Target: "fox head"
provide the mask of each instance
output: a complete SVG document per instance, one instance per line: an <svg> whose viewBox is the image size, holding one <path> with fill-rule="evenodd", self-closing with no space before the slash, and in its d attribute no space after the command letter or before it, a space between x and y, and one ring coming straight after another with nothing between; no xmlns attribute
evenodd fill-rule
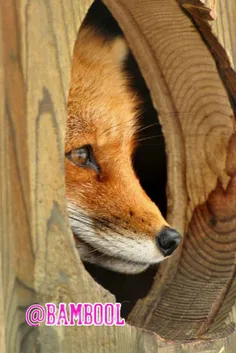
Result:
<svg viewBox="0 0 236 353"><path fill-rule="evenodd" d="M113 40L107 41L94 30L84 27L79 33L75 47L72 66L72 80L69 94L65 146L66 193L70 221L80 255L83 260L120 272L129 273L137 273L142 271L152 264L156 264L172 253L181 241L179 233L170 227L162 216L158 208L150 199L142 188L133 168L132 157L135 147L136 136L138 129L138 100L134 92L130 89L122 68L128 52L128 47L124 38L119 36Z"/></svg>

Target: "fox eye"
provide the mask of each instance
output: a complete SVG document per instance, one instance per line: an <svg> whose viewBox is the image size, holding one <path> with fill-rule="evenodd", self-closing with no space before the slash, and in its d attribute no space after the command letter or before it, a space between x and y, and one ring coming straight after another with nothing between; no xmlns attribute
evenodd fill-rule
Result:
<svg viewBox="0 0 236 353"><path fill-rule="evenodd" d="M88 145L81 147L82 148L73 149L69 152L66 155L67 158L76 165L82 167L91 168L95 170L97 172L99 172L99 168L96 162L94 157L92 147L89 145Z"/></svg>
<svg viewBox="0 0 236 353"><path fill-rule="evenodd" d="M73 149L70 154L70 159L76 164L80 166L84 166L88 164L90 160L89 158L90 156L90 152L88 147L87 146L77 149Z"/></svg>

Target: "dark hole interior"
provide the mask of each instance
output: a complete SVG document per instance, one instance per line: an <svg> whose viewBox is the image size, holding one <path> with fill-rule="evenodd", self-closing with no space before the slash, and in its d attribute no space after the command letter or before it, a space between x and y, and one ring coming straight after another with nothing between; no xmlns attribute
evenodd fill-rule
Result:
<svg viewBox="0 0 236 353"><path fill-rule="evenodd" d="M138 139L138 144L133 159L134 168L144 190L152 200L159 208L163 216L166 217L167 208L166 195L167 168L166 163L165 142L157 112L154 107L151 99L150 92L147 87L145 81L135 60L131 52L127 60L125 69L132 78L130 82L131 88L133 90L139 95L141 103L141 114L139 118L141 128L140 129Z"/></svg>
<svg viewBox="0 0 236 353"><path fill-rule="evenodd" d="M141 103L140 126L141 126L138 138L139 142L133 157L133 162L134 168L143 188L152 200L154 201L161 211L164 217L166 217L166 182L167 178L166 171L166 164L165 143L157 113L153 106L149 91L144 80L137 64L132 54L130 52L124 66L124 74L131 78L129 83L131 88L139 95ZM142 273L137 275L128 275L117 273L85 262L85 267L95 280L115 295L117 302L122 303L122 316L126 318L138 299L146 296L153 282L157 267L151 267ZM104 17L103 28L99 28L100 32L110 38L121 33L116 22L111 16L107 9L102 4L100 16ZM99 13L99 8L94 6L94 11L90 11L90 19L85 19L84 24L87 21L95 21L97 27L102 25L98 23ZM93 4L99 4L98 0Z"/></svg>

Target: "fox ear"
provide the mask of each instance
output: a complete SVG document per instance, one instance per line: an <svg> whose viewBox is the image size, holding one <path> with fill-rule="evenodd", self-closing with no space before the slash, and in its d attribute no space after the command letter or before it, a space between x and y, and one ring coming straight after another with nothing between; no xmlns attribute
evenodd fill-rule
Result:
<svg viewBox="0 0 236 353"><path fill-rule="evenodd" d="M119 37L112 41L111 46L111 52L114 59L117 63L118 65L122 65L126 59L129 53L129 48L126 41L123 37Z"/></svg>

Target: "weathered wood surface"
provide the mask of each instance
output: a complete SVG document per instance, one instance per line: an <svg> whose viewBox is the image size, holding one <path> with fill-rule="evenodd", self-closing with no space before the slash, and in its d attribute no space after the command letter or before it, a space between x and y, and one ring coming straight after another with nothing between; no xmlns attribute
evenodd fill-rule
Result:
<svg viewBox="0 0 236 353"><path fill-rule="evenodd" d="M186 344L164 342L156 335L128 325L124 327L50 327L42 326L38 329L27 326L24 317L26 307L35 302L106 302L115 301L113 297L93 281L82 266L75 249L66 214L64 182L63 147L64 123L66 116L66 105L70 75L71 56L77 30L91 1L44 1L40 0L32 2L25 1L17 2L11 1L0 2L0 88L0 239L0 289L2 294L0 301L0 346L3 353L57 352L64 353L125 352L190 353L196 352L213 353L233 353L236 342L235 336L219 340ZM214 152L209 151L211 157L213 152L221 155L231 130L231 126L227 119L222 127L226 133L219 147ZM216 161L213 168L216 175L221 171L221 177L227 185L228 179L222 170L223 164ZM178 8L178 19L184 24L187 20ZM177 220L174 214L172 219L181 226L182 219ZM177 136L173 136L173 141L168 142L170 148L172 143L176 143ZM171 183L177 176L173 175L169 178ZM175 0L169 0L170 4L174 6ZM217 123L222 118L217 114ZM187 217L191 217L191 206ZM207 184L205 194L209 192ZM223 97L225 92L220 87ZM201 132L205 134L204 125ZM202 41L198 38L199 46Z"/></svg>
<svg viewBox="0 0 236 353"><path fill-rule="evenodd" d="M157 109L166 139L168 160L169 185L169 223L186 234L178 266L176 256L169 261L169 268L164 263L160 272L162 279L158 276L149 296L139 302L129 317L131 323L156 332L167 339L190 339L216 337L222 337L234 331L235 325L227 320L235 301L235 282L236 198L235 131L235 122L227 93L221 80L215 63L208 49L188 17L184 17L176 2L160 0L152 4L152 12L141 2L135 5L134 1L126 2L122 0L118 2L106 1L117 18L125 33L151 91L154 103ZM131 12L133 16L126 20Z"/></svg>
<svg viewBox="0 0 236 353"><path fill-rule="evenodd" d="M231 0L178 0L182 4L186 3L186 10L189 4L195 6L197 2L204 5L205 9L209 16L207 20L214 20L209 23L213 33L217 38L220 44L223 46L227 53L231 62L233 68L236 69L236 44L235 40L236 26L236 2Z"/></svg>
<svg viewBox="0 0 236 353"><path fill-rule="evenodd" d="M228 92L234 111L236 111L236 46L234 37L236 32L236 2L223 0L224 1L210 0L203 1L199 0L178 0L181 6L187 10L196 25L209 48L215 60L219 73ZM214 17L216 21L209 21Z"/></svg>
<svg viewBox="0 0 236 353"><path fill-rule="evenodd" d="M216 3L216 14L218 14L216 21L212 23L213 33L215 33L218 38L220 43L222 44L230 58L233 67L236 71L236 43L235 39L236 27L236 1L221 0L217 0Z"/></svg>

